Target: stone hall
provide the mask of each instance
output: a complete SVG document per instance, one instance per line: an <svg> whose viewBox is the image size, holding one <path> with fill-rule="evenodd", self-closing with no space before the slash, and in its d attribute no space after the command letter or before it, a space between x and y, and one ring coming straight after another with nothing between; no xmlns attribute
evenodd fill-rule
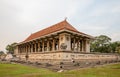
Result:
<svg viewBox="0 0 120 77"><path fill-rule="evenodd" d="M85 33L81 32L76 29L66 20L66 19L62 21L49 27L34 33L33 33L23 41L17 44L17 46L15 50L15 55L21 59L22 60L36 62L36 61L43 62L56 62L67 61L71 61L71 59L80 60L87 60L110 59L115 59L116 57L115 55L111 55L93 54L90 53L90 41L95 38L94 37Z"/></svg>

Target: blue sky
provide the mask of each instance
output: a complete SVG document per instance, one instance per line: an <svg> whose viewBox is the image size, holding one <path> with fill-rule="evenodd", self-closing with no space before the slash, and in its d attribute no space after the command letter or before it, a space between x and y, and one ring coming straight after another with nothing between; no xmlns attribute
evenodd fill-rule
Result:
<svg viewBox="0 0 120 77"><path fill-rule="evenodd" d="M14 42L20 42L27 38L30 34L40 30L57 23L64 20L65 18L66 17L67 17L67 21L80 31L91 35L93 36L97 36L103 34L108 36L112 38L112 41L120 41L120 0L0 0L0 50L5 50L6 45L10 44Z"/></svg>

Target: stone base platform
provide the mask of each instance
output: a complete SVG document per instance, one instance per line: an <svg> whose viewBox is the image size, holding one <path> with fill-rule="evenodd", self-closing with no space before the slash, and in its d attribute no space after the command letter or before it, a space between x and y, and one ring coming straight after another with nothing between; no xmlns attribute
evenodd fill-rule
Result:
<svg viewBox="0 0 120 77"><path fill-rule="evenodd" d="M26 58L26 54L17 54L16 56L20 58L21 60L26 61L35 62L46 63L55 64L59 64L61 62L70 62L74 61L78 62L83 61L87 62L96 61L107 61L105 60L110 61L114 60L112 61L119 60L120 60L120 55L116 54L106 53L79 53L81 52L77 53L79 52L73 52L63 51L60 51L56 52L51 52L37 53L31 53L27 54L28 58L27 56Z"/></svg>

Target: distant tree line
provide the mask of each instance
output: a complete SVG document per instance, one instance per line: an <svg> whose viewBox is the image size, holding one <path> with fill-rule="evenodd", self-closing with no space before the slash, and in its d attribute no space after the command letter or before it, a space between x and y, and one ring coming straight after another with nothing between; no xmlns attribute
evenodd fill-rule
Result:
<svg viewBox="0 0 120 77"><path fill-rule="evenodd" d="M101 36L96 36L91 42L91 46L90 44L91 48L90 46L91 50L90 48L91 52L95 52L108 53L120 53L120 41L111 42L111 38L105 35L99 35Z"/></svg>

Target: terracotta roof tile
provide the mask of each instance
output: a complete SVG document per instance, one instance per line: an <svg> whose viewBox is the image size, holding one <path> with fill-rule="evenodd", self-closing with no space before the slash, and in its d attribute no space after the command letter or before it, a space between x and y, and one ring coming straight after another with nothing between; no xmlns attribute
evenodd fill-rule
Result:
<svg viewBox="0 0 120 77"><path fill-rule="evenodd" d="M25 40L23 42L32 40L33 39L46 35L51 33L65 29L76 32L80 33L82 32L80 32L77 30L65 20L63 21L49 27L44 29L32 34ZM83 34L84 33L82 33L82 34Z"/></svg>

